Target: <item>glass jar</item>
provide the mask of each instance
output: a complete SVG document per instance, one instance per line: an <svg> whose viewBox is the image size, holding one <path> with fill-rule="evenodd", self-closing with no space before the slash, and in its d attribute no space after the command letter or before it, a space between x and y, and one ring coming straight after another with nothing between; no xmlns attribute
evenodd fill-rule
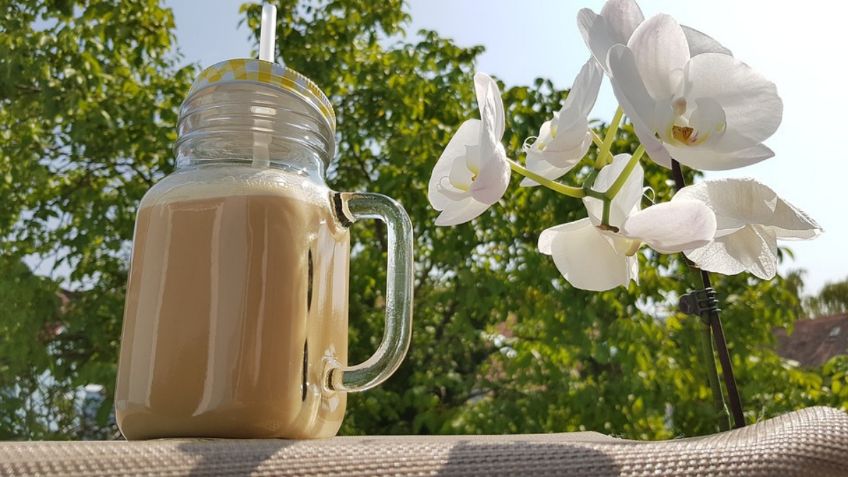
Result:
<svg viewBox="0 0 848 477"><path fill-rule="evenodd" d="M189 436L247 438L315 438L335 435L343 419L347 392L366 390L386 380L401 363L410 342L412 299L412 231L408 216L397 202L380 194L331 192L325 181L325 171L334 151L335 118L326 98L307 78L280 66L258 60L229 60L202 72L180 110L177 169L150 189L140 203L134 236L115 400L118 426L128 439ZM388 276L386 294L386 324L382 343L372 357L358 366L347 366L349 225L366 217L385 221L388 237Z"/></svg>

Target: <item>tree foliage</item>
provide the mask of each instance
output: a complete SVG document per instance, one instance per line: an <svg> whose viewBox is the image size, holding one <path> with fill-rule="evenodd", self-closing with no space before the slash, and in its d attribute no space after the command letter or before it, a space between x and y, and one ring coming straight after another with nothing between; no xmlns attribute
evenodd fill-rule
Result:
<svg viewBox="0 0 848 477"><path fill-rule="evenodd" d="M817 295L807 297L804 302L804 306L808 317L812 318L843 313L848 313L848 277L844 280L839 282L828 283L824 285Z"/></svg>
<svg viewBox="0 0 848 477"><path fill-rule="evenodd" d="M59 299L55 292L57 285L44 278L34 276L25 264L3 256L0 260L0 304L0 400L4 409L0 417L0 440L24 435L36 438L47 438L55 435L49 424L54 423L56 428L65 429L72 414L65 411L74 404L63 396L63 388L46 381L53 363L46 345L55 334L59 311Z"/></svg>
<svg viewBox="0 0 848 477"><path fill-rule="evenodd" d="M7 266L15 267L23 256L38 257L55 276L80 292L61 316L61 331L47 344L52 377L49 386L70 395L90 382L105 386L107 403L99 414L100 425L107 425L116 365L129 248L137 203L148 187L174 167L169 145L176 139L176 111L193 77L192 69L177 69L173 52L173 14L153 0L3 1L0 34L0 231L0 248ZM36 320L20 327L10 340L31 341L25 330L32 330L43 316L18 314L16 320ZM15 416L16 403L3 400L2 411L5 416ZM55 435L77 436L83 428L70 426ZM25 360L26 354L4 355L4 359ZM21 436L38 436L36 429L17 433Z"/></svg>
<svg viewBox="0 0 848 477"><path fill-rule="evenodd" d="M402 1L324 0L305 2L279 1L278 40L287 65L312 78L331 98L338 116L338 154L328 173L333 189L377 191L399 199L414 220L416 240L415 320L412 347L402 368L383 387L351 396L343 434L550 432L587 429L634 438L657 438L715 432L717 419L696 351L700 322L674 312L675 297L689 290L686 268L677 258L642 252L639 286L595 294L573 289L560 276L549 257L537 253L536 239L543 228L580 218L581 204L541 189L512 187L505 198L473 223L453 228L437 228L425 195L434 161L460 123L477 115L471 78L482 47L462 47L432 31L405 33L409 18ZM47 370L53 378L41 384L63 397L87 384L103 384L106 396L97 421L108 429L128 253L135 205L149 185L172 169L176 112L195 70L175 67L172 14L153 0L66 2L26 1L5 5L0 42L0 134L3 140L0 155L0 245L10 267L19 267L24 255L54 258L57 278L67 278L78 292L70 307L57 317L53 308L20 310L0 321L16 346L0 347L4 375L0 393L18 390L6 373L33 381ZM749 421L816 403L838 404L845 401L818 373L788 368L774 352L773 327L791 325L801 311L798 275L765 282L742 276L722 278L715 283L723 302L725 326ZM375 349L382 334L385 249L380 223L354 225L350 291L351 361L361 361ZM520 147L559 106L567 93L543 78L529 86L506 87L507 133L504 139L510 157L521 158ZM20 403L0 402L0 419L14 423L0 430L16 437L79 437L81 405L55 406L57 418L69 423L52 434L44 434L19 415ZM54 303L55 282L28 277L33 303ZM648 166L645 178L659 198L670 196L666 170ZM35 345L31 338L45 320L60 321L62 331ZM246 24L258 34L260 8L255 4L242 7ZM627 127L615 143L614 152L633 152L635 138ZM12 286L4 273L0 293Z"/></svg>

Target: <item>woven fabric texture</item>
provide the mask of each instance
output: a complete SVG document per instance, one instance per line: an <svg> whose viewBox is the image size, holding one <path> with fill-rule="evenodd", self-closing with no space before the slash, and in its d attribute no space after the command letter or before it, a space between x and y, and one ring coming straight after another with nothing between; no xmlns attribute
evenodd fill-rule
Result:
<svg viewBox="0 0 848 477"><path fill-rule="evenodd" d="M670 475L715 476L848 476L848 413L824 407L813 407L732 431L710 436L657 442L641 442L617 439L591 432L562 434L487 436L400 436L344 437L310 441L175 439L129 442L10 442L0 444L0 475L94 475L125 476L148 475L177 476L276 475L359 475L368 476L411 475L464 475L477 476L514 475L647 476Z"/></svg>

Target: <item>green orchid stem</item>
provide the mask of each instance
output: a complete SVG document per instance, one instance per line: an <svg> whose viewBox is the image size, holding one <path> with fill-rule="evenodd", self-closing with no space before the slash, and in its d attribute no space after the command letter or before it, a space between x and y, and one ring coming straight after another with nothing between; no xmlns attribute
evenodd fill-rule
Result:
<svg viewBox="0 0 848 477"><path fill-rule="evenodd" d="M513 171L546 187L554 191L567 196L575 198L582 198L586 195L583 189L578 187L568 186L555 181L550 180L527 169L516 162L511 160L508 160L510 167Z"/></svg>
<svg viewBox="0 0 848 477"><path fill-rule="evenodd" d="M589 176L584 184L584 192L586 196L597 198L603 202L603 209L601 227L609 227L611 203L626 182L626 181L639 162L645 151L644 147L641 144L634 153L625 167L610 187L605 192L599 192L592 189L597 173L594 173Z"/></svg>
<svg viewBox="0 0 848 477"><path fill-rule="evenodd" d="M603 139L593 130L591 130L592 138L593 143L597 146L595 147L601 148L603 144Z"/></svg>
<svg viewBox="0 0 848 477"><path fill-rule="evenodd" d="M639 162L645 151L644 147L640 144L621 173L609 188L604 193L606 198L611 201L616 196L623 186L631 173L635 167Z"/></svg>
<svg viewBox="0 0 848 477"><path fill-rule="evenodd" d="M718 380L715 362L712 356L713 352L712 343L714 339L716 353L721 364L722 374L727 395L727 407L721 402L718 412L726 416L732 416L733 428L740 428L746 425L741 399L737 386L733 370L732 363L718 310L714 309L701 319L707 323L709 334L709 339L704 331L704 339L709 341L708 350L711 358L705 361L713 394L722 393ZM684 261L695 274L700 276L700 280L704 289L712 288L710 274L706 271L700 269L690 262L685 256L681 254ZM675 183L675 189L679 190L686 186L681 166L677 161L672 159L672 173Z"/></svg>
<svg viewBox="0 0 848 477"><path fill-rule="evenodd" d="M598 153L595 164L594 165L595 169L601 169L604 165L608 163L607 156L611 156L610 151L615 138L618 131L623 114L621 107L618 107L611 122L610 123L607 129L606 135Z"/></svg>

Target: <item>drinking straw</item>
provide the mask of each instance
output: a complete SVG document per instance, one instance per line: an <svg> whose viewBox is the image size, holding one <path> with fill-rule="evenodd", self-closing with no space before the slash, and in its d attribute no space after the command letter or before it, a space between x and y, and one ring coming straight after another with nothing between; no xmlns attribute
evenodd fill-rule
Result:
<svg viewBox="0 0 848 477"><path fill-rule="evenodd" d="M264 61L273 62L274 60L275 39L276 27L275 29L276 19L276 7L271 4L264 4L262 11L260 36L259 59Z"/></svg>
<svg viewBox="0 0 848 477"><path fill-rule="evenodd" d="M259 58L260 61L274 62L274 58L276 25L276 6L267 3L263 5L261 21L260 35ZM253 167L268 167L270 164L269 149L269 145L271 141L271 135L263 133L254 133L253 162Z"/></svg>

